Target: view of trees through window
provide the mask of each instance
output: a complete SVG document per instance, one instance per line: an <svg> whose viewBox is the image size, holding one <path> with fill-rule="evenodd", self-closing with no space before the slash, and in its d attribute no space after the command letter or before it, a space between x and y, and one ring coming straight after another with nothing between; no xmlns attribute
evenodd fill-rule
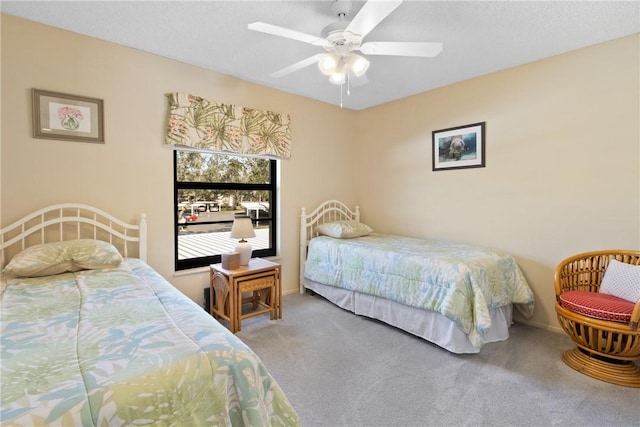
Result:
<svg viewBox="0 0 640 427"><path fill-rule="evenodd" d="M254 256L266 256L275 255L275 223L276 172L277 162L270 159L188 151L175 151L174 161L176 221L175 229L176 241L176 270L208 265L220 261L220 254L232 251L237 241L229 237L234 218L238 215L248 215L252 220L257 237L248 240L254 249Z"/></svg>

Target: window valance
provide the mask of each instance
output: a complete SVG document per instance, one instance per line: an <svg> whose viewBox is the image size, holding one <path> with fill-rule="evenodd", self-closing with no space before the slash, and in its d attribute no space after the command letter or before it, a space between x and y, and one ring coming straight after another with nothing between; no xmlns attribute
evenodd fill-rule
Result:
<svg viewBox="0 0 640 427"><path fill-rule="evenodd" d="M273 112L213 102L197 96L170 92L167 96L169 103L169 117L165 143L176 147L186 147L202 150L250 155L262 155L286 159L290 158L291 137L289 116Z"/></svg>

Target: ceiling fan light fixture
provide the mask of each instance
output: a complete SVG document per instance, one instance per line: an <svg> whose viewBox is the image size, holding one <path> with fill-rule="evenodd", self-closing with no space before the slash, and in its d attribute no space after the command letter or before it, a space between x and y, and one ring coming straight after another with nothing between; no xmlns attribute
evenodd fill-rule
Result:
<svg viewBox="0 0 640 427"><path fill-rule="evenodd" d="M360 77L368 70L370 63L368 60L361 56L356 54L352 54L349 63L349 67L351 71L356 77Z"/></svg>
<svg viewBox="0 0 640 427"><path fill-rule="evenodd" d="M330 76L329 81L332 83L337 85L341 85L345 83L346 81L346 76L344 72L335 72Z"/></svg>
<svg viewBox="0 0 640 427"><path fill-rule="evenodd" d="M334 53L328 53L323 56L318 63L320 71L325 75L330 76L336 71L338 64L338 59Z"/></svg>
<svg viewBox="0 0 640 427"><path fill-rule="evenodd" d="M340 57L336 67L334 71L329 78L330 82L337 85L343 85L346 81L346 76L349 71L349 65L347 59L343 57Z"/></svg>

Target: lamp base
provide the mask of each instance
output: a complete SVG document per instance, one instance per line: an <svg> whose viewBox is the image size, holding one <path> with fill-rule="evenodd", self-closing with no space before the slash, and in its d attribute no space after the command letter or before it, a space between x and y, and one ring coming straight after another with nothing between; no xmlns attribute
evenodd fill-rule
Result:
<svg viewBox="0 0 640 427"><path fill-rule="evenodd" d="M242 266L247 266L251 258L252 252L252 248L251 244L246 241L241 241L237 243L234 251L240 253L240 259L239 264Z"/></svg>

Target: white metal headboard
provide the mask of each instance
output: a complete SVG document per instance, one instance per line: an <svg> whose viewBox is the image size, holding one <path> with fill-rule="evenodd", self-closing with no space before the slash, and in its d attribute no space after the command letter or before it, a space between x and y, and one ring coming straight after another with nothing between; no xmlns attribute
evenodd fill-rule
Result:
<svg viewBox="0 0 640 427"><path fill-rule="evenodd" d="M307 215L304 206L301 210L300 233L300 292L304 294L304 287L303 283L308 244L311 239L319 234L316 230L317 226L324 223L342 220L353 220L360 221L360 213L359 206L356 206L354 210L349 209L345 204L337 200L329 200L324 202L313 211Z"/></svg>
<svg viewBox="0 0 640 427"><path fill-rule="evenodd" d="M4 267L15 254L30 246L44 243L83 239L93 239L106 241L114 245L124 257L137 257L146 262L147 254L147 232L146 215L141 213L138 224L130 224L120 220L101 210L84 204L66 203L47 207L34 212L5 227L0 230L0 267Z"/></svg>

